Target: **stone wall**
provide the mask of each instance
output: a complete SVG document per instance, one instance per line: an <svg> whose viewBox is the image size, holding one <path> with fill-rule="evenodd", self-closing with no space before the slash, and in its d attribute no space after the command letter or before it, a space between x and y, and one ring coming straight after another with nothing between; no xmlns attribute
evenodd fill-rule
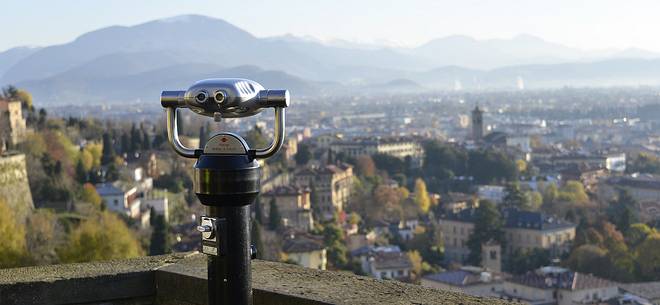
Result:
<svg viewBox="0 0 660 305"><path fill-rule="evenodd" d="M30 189L26 167L26 160L24 154L8 154L6 155L0 155L0 200L4 200L16 214L17 219L24 220L25 218L34 207Z"/></svg>
<svg viewBox="0 0 660 305"><path fill-rule="evenodd" d="M125 260L6 269L0 269L0 305L54 305L77 304L156 305L207 305L206 266L206 256L196 253L145 257ZM382 281L345 272L320 271L287 264L255 260L252 265L254 305L313 305L332 304L349 305L362 304L366 305L377 304L460 304L464 305L489 304L497 305L512 304L501 300L475 297L453 292L432 289L394 281Z"/></svg>

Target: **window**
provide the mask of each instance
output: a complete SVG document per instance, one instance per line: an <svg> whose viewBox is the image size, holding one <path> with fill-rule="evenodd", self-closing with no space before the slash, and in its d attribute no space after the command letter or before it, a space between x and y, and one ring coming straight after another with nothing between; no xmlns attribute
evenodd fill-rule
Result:
<svg viewBox="0 0 660 305"><path fill-rule="evenodd" d="M116 199L114 199L114 205L117 206L118 204L118 200Z"/></svg>
<svg viewBox="0 0 660 305"><path fill-rule="evenodd" d="M492 250L491 252L490 250L490 255L489 255L491 260L496 260L497 258L497 251Z"/></svg>

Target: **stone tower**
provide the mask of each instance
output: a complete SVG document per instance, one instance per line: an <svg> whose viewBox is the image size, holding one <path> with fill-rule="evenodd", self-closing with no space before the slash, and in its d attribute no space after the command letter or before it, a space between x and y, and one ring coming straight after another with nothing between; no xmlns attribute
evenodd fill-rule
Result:
<svg viewBox="0 0 660 305"><path fill-rule="evenodd" d="M492 239L482 245L482 261L481 263L482 267L494 272L501 272L501 245L496 241Z"/></svg>
<svg viewBox="0 0 660 305"><path fill-rule="evenodd" d="M472 139L475 141L481 141L483 138L484 131L483 122L483 111L478 108L480 107L476 106L471 112L472 116L472 121L471 119L472 127Z"/></svg>
<svg viewBox="0 0 660 305"><path fill-rule="evenodd" d="M0 100L0 144L2 144L3 140L8 147L13 147L24 141L26 134L26 122L22 115L22 106L20 101Z"/></svg>

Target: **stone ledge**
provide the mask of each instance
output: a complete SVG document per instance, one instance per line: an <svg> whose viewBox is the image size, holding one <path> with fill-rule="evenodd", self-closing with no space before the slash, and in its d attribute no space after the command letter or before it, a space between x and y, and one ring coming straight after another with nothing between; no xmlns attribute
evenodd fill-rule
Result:
<svg viewBox="0 0 660 305"><path fill-rule="evenodd" d="M114 260L98 262L27 267L23 268L0 269L0 304L4 305L19 304L82 304L113 300L119 300L114 304L123 303L136 304L137 300L145 298L149 301L140 301L138 304L153 303L152 299L156 292L154 271L158 268L181 260L187 255L183 254L144 257L124 260ZM118 302L123 299L127 302Z"/></svg>
<svg viewBox="0 0 660 305"><path fill-rule="evenodd" d="M31 267L0 270L0 305L62 304L181 305L206 304L206 256L196 253L188 253L89 263ZM458 304L466 305L479 304L512 304L502 300L473 297L454 292L442 291L394 281L383 281L342 272L321 271L280 263L255 260L253 266L254 305L274 305L295 304L300 305L343 304Z"/></svg>
<svg viewBox="0 0 660 305"><path fill-rule="evenodd" d="M369 304L407 304L460 304L464 305L481 304L512 304L503 300L474 297L459 293L432 289L420 286L393 281L385 281L356 275L346 272L331 272L305 268L293 265L266 261L254 260L252 266L254 305L282 305L286 304L307 305L336 304L340 305ZM185 258L177 263L158 269L156 276L158 303L163 305L206 304L206 277L206 256L197 254Z"/></svg>

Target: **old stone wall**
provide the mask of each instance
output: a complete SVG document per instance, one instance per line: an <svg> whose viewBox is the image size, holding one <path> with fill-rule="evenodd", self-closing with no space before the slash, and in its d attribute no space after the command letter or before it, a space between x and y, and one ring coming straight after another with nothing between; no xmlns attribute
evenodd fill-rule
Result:
<svg viewBox="0 0 660 305"><path fill-rule="evenodd" d="M17 218L23 221L28 214L34 207L27 174L26 165L26 160L24 154L9 154L7 155L0 155L0 200L4 200L16 214Z"/></svg>

